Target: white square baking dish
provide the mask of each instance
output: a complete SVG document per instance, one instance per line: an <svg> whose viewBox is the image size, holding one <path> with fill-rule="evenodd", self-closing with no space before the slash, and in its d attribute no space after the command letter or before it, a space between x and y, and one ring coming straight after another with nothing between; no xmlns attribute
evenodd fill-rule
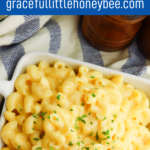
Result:
<svg viewBox="0 0 150 150"><path fill-rule="evenodd" d="M2 94L4 96L5 100L2 112L0 119L0 132L1 130L6 121L3 114L5 112L6 108L6 102L7 98L14 90L14 83L16 79L20 74L25 72L27 67L28 66L32 64L36 64L40 61L43 60L51 64L52 64L56 61L60 60L66 63L66 65L72 67L73 69L77 69L78 67L82 65L86 66L91 70L95 70L99 71L105 75L109 76L116 75L123 75L124 77L124 82L126 83L130 83L134 85L134 87L142 90L146 93L149 98L150 98L150 81L146 79L145 79L132 75L117 71L103 67L91 64L76 60L64 57L57 55L52 54L44 52L31 52L33 53L29 53L22 57L18 63L15 70L11 81L8 81L0 80L0 94ZM0 150L3 146L3 143L0 137Z"/></svg>

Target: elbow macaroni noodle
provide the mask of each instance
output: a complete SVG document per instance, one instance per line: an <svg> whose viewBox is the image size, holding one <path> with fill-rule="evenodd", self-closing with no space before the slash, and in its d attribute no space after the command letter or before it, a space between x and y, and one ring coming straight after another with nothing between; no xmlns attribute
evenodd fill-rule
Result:
<svg viewBox="0 0 150 150"><path fill-rule="evenodd" d="M52 66L42 60L37 66L33 65L28 66L27 73L19 76L16 80L15 85L16 91L9 96L7 100L7 111L3 112L5 117L8 122L2 129L0 135L3 141L7 145L1 150L83 150L150 150L150 117L149 100L144 92L138 89L136 89L130 84L123 83L123 76L117 75L110 78L106 78L98 71L90 71L86 66L80 66L77 74L73 69L66 67L65 62L58 61Z"/></svg>

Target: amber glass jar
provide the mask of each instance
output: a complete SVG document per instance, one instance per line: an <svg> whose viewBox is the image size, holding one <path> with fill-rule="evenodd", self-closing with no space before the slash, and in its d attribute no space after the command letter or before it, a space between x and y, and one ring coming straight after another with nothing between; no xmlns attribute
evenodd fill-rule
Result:
<svg viewBox="0 0 150 150"><path fill-rule="evenodd" d="M82 31L85 38L88 42L91 45L97 49L104 51L111 52L120 50L128 46L128 45L133 39L139 30L141 26L142 20L147 16L83 16L82 25Z"/></svg>
<svg viewBox="0 0 150 150"><path fill-rule="evenodd" d="M137 42L139 47L139 49L143 54L144 56L150 60L150 16L147 16L147 17L143 22L142 26L138 34Z"/></svg>

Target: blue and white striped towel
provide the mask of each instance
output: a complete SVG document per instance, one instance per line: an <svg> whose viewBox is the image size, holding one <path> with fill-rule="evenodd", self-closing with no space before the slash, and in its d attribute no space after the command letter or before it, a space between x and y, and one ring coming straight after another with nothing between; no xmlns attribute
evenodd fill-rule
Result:
<svg viewBox="0 0 150 150"><path fill-rule="evenodd" d="M136 42L134 41L128 48L118 52L108 53L99 51L92 47L87 43L83 37L81 30L81 26L79 23L80 16L8 16L6 19L0 22L0 79L6 79L10 80L12 76L15 67L19 59L24 55L32 51L43 51L53 53L64 56L95 64L118 70L132 74L144 77L150 79L150 62L144 58L138 49Z"/></svg>

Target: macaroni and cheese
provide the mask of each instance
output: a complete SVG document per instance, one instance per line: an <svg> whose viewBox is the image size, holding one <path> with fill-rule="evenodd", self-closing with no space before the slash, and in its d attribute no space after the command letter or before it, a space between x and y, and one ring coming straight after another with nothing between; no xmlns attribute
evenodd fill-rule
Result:
<svg viewBox="0 0 150 150"><path fill-rule="evenodd" d="M64 62L58 61L51 66L46 62L42 61L37 65L30 65L27 69L27 73L21 75L16 79L15 84L16 91L9 96L7 100L7 111L3 112L5 117L8 122L2 129L0 135L3 141L7 145L1 150L83 150L150 150L150 133L148 128L150 127L150 117L149 100L144 92L138 89L135 89L131 84L123 83L123 76L117 75L110 78L104 77L102 73L98 71L91 71L85 66L79 66L78 72L66 66Z"/></svg>

